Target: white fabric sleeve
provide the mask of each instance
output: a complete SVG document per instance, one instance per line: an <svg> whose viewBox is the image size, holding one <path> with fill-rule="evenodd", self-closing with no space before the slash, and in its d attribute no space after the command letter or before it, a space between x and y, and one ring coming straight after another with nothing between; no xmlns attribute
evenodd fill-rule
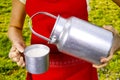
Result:
<svg viewBox="0 0 120 80"><path fill-rule="evenodd" d="M26 0L18 0L24 4L26 4Z"/></svg>

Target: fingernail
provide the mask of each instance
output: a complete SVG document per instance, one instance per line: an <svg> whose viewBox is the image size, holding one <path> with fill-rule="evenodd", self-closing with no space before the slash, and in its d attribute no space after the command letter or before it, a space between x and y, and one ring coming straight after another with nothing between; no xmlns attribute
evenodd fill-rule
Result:
<svg viewBox="0 0 120 80"><path fill-rule="evenodd" d="M19 49L21 48L17 49L20 53L23 53L24 51L24 49Z"/></svg>
<svg viewBox="0 0 120 80"><path fill-rule="evenodd" d="M18 50L22 53L24 52L24 49L22 49Z"/></svg>

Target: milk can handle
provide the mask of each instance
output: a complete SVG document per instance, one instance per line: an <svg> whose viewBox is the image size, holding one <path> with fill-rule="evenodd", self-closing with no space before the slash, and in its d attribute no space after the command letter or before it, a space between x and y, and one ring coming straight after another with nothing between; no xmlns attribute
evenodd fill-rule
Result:
<svg viewBox="0 0 120 80"><path fill-rule="evenodd" d="M28 24L29 27L33 34L49 42L52 40L48 38L40 34L39 34L33 30L31 25L30 20L34 19L32 18L39 14L43 14L51 17L55 19L57 19L57 17L47 12L38 12L34 14L30 17Z"/></svg>

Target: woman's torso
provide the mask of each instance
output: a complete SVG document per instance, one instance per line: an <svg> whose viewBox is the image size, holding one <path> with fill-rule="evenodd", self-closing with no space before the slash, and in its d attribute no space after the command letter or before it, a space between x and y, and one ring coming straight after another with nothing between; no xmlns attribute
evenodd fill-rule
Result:
<svg viewBox="0 0 120 80"><path fill-rule="evenodd" d="M63 16L61 17L67 18L71 16L73 16L86 20L88 19L87 8L86 1L84 0L75 0L77 1L71 0L45 0L47 1L43 0L37 0L31 1L33 0L27 0L26 6L26 10L28 15L31 16L37 12L43 11L48 12L52 14L57 16L58 15ZM52 65L55 66L60 66L58 65L63 66L65 63L65 65L70 64L78 64L78 62L83 63L84 61L75 58L59 52L55 45L48 44L47 41L44 40L39 38L33 34L32 33L32 38L31 43L33 44L37 44L37 43L41 44L45 44L49 46L51 48L50 57L50 63L52 67ZM32 21L33 25L33 29L40 34L45 35L43 36L49 37L55 22L55 19L52 18L42 14L38 14L40 15L35 16ZM27 7L28 6L30 7Z"/></svg>
<svg viewBox="0 0 120 80"><path fill-rule="evenodd" d="M27 0L26 3L26 11L29 16L31 16L36 13L39 12L43 11L48 12L56 16L60 15L61 16L65 18L67 18L73 16L86 20L88 20L87 6L86 1L87 0ZM91 64L87 62L80 59L74 58L76 57L69 56L63 53L59 52L56 46L51 44L48 44L48 42L40 38L39 38L33 34L32 33L31 43L34 44L44 44L50 47L50 70L54 70L52 68L59 68L61 67L64 72L66 69L66 74L72 74L74 71L75 70L79 69L80 70L78 74L84 77L85 76L89 78L79 78L81 79L88 80L97 80L96 76L96 72L95 69L93 73L92 74L92 69L93 69ZM32 20L33 29L38 33L44 36L49 38L51 32L53 28L55 21L56 20L52 18L42 14L38 14L40 15L36 15ZM95 78L93 79L92 79L92 75L94 74ZM48 73L49 75L49 72L53 72L55 71L48 71ZM69 71L70 69L68 68L71 68L71 71ZM69 70L67 72L66 68L67 69ZM70 79L68 80L72 80L74 79ZM59 71L58 75L60 73ZM64 79L59 79L62 80ZM56 69L58 70L60 69ZM74 76L73 78L75 78ZM56 80L58 80L57 78ZM55 72L57 74L54 75L58 74ZM77 80L77 77L76 78Z"/></svg>

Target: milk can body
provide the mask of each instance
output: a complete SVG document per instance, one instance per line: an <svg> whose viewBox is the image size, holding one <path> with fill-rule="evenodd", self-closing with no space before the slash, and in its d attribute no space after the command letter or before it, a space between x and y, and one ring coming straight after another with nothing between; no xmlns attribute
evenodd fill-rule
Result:
<svg viewBox="0 0 120 80"><path fill-rule="evenodd" d="M51 37L50 37L54 42L54 38L56 40L55 45L57 45L57 46L60 51L72 56L82 59L83 59L89 62L96 64L101 64L100 62L100 58L103 57L107 57L109 54L109 52L111 48L112 44L113 36L112 32L109 31L102 28L98 27L83 20L79 19L75 17L70 17L72 18L67 19L67 21L64 20L65 24L63 24L61 23L61 20L64 21L60 18L62 17L58 17L57 21L56 21L55 25L51 34ZM61 31L60 33L59 29L61 27ZM61 24L63 25L61 26L60 27L59 24Z"/></svg>
<svg viewBox="0 0 120 80"><path fill-rule="evenodd" d="M36 15L40 14L44 14L51 17L56 19L56 21L52 31L49 38L46 37L37 33L30 27L32 33L39 37L45 39L43 40L47 40L50 44L55 44L57 47L59 51L64 53L75 57L78 58L82 59L94 64L101 64L100 61L101 57L107 57L109 54L110 48L111 50L113 40L113 36L112 32L109 31L94 25L86 21L75 17L71 17L66 19L60 16L57 17L49 13L45 12L39 12L35 14L30 18L32 19Z"/></svg>

